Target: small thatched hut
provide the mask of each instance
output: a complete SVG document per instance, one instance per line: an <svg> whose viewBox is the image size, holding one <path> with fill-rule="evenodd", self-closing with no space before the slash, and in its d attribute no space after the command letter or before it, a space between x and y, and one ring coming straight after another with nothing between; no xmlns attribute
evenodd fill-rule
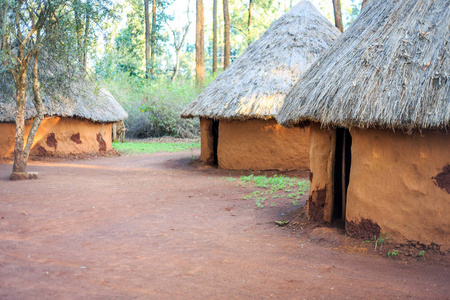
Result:
<svg viewBox="0 0 450 300"><path fill-rule="evenodd" d="M441 250L450 248L450 136L448 132L450 121L450 0L387 0L383 1L370 1L358 18L317 61L292 90L287 97L276 119L284 125L311 120L311 190L306 212L311 219L330 222L336 219L343 219L348 233L355 236L370 238L381 233L388 233L398 241L441 245Z"/></svg>
<svg viewBox="0 0 450 300"><path fill-rule="evenodd" d="M318 55L338 37L339 31L317 11L309 1L302 1L270 26L260 39L256 41L203 91L182 113L183 118L200 117L201 127L201 161L228 169L300 169L309 167L309 127L299 126L293 128L285 128L276 123L274 116L283 103L286 95L300 76L314 61Z"/></svg>
<svg viewBox="0 0 450 300"><path fill-rule="evenodd" d="M111 141L113 124L124 120L128 115L110 93L103 89L96 88L93 83L83 80L73 84L70 88L70 92L64 93L49 93L44 90L41 92L45 109L45 117L38 130L31 150L31 154L50 155L63 155L107 151L112 149ZM8 157L13 155L15 140L15 115L16 107L14 95L2 93L0 97L0 157ZM26 136L31 128L32 119L36 112L28 98L26 120L27 118Z"/></svg>

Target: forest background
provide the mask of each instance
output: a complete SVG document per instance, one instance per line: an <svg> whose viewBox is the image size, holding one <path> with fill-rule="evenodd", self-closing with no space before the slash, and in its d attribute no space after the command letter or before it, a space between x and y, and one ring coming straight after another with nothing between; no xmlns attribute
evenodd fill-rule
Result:
<svg viewBox="0 0 450 300"><path fill-rule="evenodd" d="M7 8L21 7L17 14L4 14L0 19L4 51L9 45L7 32L7 18L16 16L24 24L14 27L19 31L33 26L34 19L31 13L27 21L27 12L40 11L39 18L45 19L42 13L53 8L54 17L45 21L36 21L35 25L42 27L49 46L38 44L39 34L29 42L33 47L40 46L41 51L62 51L64 55L55 56L59 60L57 65L71 66L71 73L82 73L110 91L130 116L125 122L128 138L171 136L184 138L199 136L199 120L180 120L180 111L210 82L217 76L277 19L301 0L73 0L61 3L15 0L0 0L0 6ZM310 0L320 12L342 31L357 17L365 0ZM196 44L200 36L204 39L203 45ZM41 83L50 87L55 84L46 84L45 79L41 78ZM51 55L40 55L40 61ZM39 76L56 73L46 71ZM29 57L39 57L31 51ZM55 24L61 27L57 33ZM204 57L199 65L198 57Z"/></svg>

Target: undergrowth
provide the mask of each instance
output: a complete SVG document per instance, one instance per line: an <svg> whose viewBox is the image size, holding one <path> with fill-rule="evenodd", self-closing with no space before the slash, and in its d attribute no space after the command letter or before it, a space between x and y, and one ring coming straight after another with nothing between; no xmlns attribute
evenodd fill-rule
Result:
<svg viewBox="0 0 450 300"><path fill-rule="evenodd" d="M170 136L182 138L194 138L199 136L199 122L197 118L193 119L181 119L180 114L184 107L191 101L196 98L199 92L193 81L181 80L173 83L169 80L162 78L151 80L134 76L119 75L111 79L104 79L102 83L105 88L109 91L128 113L128 117L125 121L126 131L127 138L140 138Z"/></svg>
<svg viewBox="0 0 450 300"><path fill-rule="evenodd" d="M192 151L193 149L200 148L200 142L182 143L153 143L131 142L127 142L121 143L117 142L113 142L113 148L118 151L128 154L150 154L158 152L169 152L188 151Z"/></svg>
<svg viewBox="0 0 450 300"><path fill-rule="evenodd" d="M267 201L269 200L271 208L272 207L277 205L273 201L278 198L288 198L293 200L291 204L297 205L299 200L309 189L309 181L292 177L286 177L282 175L275 175L271 177L267 177L266 175L258 176L252 174L248 176L241 176L240 179L241 184L252 183L260 189L256 190L249 194L243 196L243 200L253 200L256 206L261 208L265 207Z"/></svg>

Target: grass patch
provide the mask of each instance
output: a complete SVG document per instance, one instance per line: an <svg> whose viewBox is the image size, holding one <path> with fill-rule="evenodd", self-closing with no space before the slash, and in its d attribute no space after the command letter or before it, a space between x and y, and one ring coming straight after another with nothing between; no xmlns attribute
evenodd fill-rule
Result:
<svg viewBox="0 0 450 300"><path fill-rule="evenodd" d="M266 175L258 176L252 174L248 176L240 176L241 184L252 183L260 189L253 192L247 195L243 195L243 200L253 200L256 206L262 208L265 206L265 201L269 199L279 199L284 198L293 199L292 204L297 206L297 200L309 190L309 181L296 178L286 177L282 175L275 175L271 177L267 177ZM271 203L271 207L275 206L275 203ZM290 194L286 194L287 191Z"/></svg>
<svg viewBox="0 0 450 300"><path fill-rule="evenodd" d="M200 148L200 142L182 143L154 143L132 142L127 142L121 143L117 142L113 142L113 148L118 151L131 155L134 154L150 154L158 152L168 152L191 151L194 149Z"/></svg>

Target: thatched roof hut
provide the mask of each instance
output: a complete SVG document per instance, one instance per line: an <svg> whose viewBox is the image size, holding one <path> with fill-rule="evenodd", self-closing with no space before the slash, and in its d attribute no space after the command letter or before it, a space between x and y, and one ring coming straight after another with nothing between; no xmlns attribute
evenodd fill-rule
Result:
<svg viewBox="0 0 450 300"><path fill-rule="evenodd" d="M313 63L319 54L330 46L340 33L329 21L325 19L309 1L302 1L273 23L258 40L254 42L215 80L205 88L198 98L191 102L182 113L182 118L203 117L219 119L237 119L241 120L254 118L267 119L274 117L283 103L285 97L303 72Z"/></svg>
<svg viewBox="0 0 450 300"><path fill-rule="evenodd" d="M56 116L68 118L80 118L89 120L93 122L107 123L121 121L127 118L127 114L116 100L107 90L98 87L93 83L87 80L78 80L65 90L58 92L41 91L45 111L44 112L45 116ZM16 107L15 98L12 93L0 93L0 122L14 122ZM30 98L27 101L26 119L29 119L36 115L36 112ZM26 96L31 97L29 94Z"/></svg>
<svg viewBox="0 0 450 300"><path fill-rule="evenodd" d="M447 128L450 123L450 62L448 51L450 16L449 1L373 1L358 18L304 75L291 91L277 117L278 121L283 124L292 124L306 119L338 126L367 128L374 127L411 129L418 128Z"/></svg>
<svg viewBox="0 0 450 300"><path fill-rule="evenodd" d="M301 75L315 60L320 53L331 45L340 33L329 21L324 18L310 2L302 1L272 24L260 38L249 46L243 54L239 57L202 92L195 100L190 103L182 113L183 118L200 117L202 123L202 160L210 162L215 154L218 166L234 169L269 169L303 168L308 166L307 158L300 161L293 162L291 158L295 154L281 152L290 144L302 145L300 149L293 149L293 153L305 153L305 157L309 156L309 145L301 140L308 140L308 129L301 134L300 129L288 130L280 126L272 119L283 104L286 95ZM219 140L215 150L208 149L215 143L207 139L214 139L210 131L218 131ZM263 140L263 145L256 145ZM211 123L214 118L216 126Z"/></svg>
<svg viewBox="0 0 450 300"><path fill-rule="evenodd" d="M109 150L112 149L111 141L113 124L124 120L128 115L108 91L99 88L92 82L81 79L71 83L69 87L52 89L40 88L44 106L44 118L37 133L31 152L35 154L45 155L50 154L74 154ZM14 135L15 131L15 120L16 104L11 83L6 81L1 84L5 87L0 94L0 129L3 133L0 137L0 157L11 156L15 141ZM31 119L37 114L31 102L31 95L27 95L27 101L26 120ZM29 124L26 128L28 133Z"/></svg>
<svg viewBox="0 0 450 300"><path fill-rule="evenodd" d="M370 1L357 19L317 61L305 74L290 92L277 118L283 124L294 124L307 120L311 120L311 190L307 205L307 213L310 219L329 222L340 219L345 221L346 231L351 235L368 239L388 232L391 238L402 243L413 243L421 246L419 250L447 252L450 248L450 154L450 136L448 132L450 121L450 58L449 51L450 29L450 0L387 0L383 1Z"/></svg>

